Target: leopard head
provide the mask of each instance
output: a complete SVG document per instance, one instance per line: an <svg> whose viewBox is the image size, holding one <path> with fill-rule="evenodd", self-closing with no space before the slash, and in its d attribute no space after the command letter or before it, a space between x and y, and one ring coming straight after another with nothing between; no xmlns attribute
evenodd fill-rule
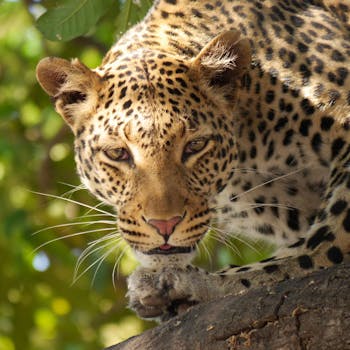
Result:
<svg viewBox="0 0 350 350"><path fill-rule="evenodd" d="M232 173L237 157L235 141L235 107L238 89L242 75L250 63L250 49L247 40L239 38L239 32L228 31L221 34L208 43L195 58L189 60L145 47L126 53L114 48L101 67L91 70L75 59L71 62L58 58L44 58L37 66L37 76L40 84L53 100L56 109L70 126L75 136L75 149L77 168L82 181L91 192L104 202L115 207L117 214L117 224L125 240L132 246L143 265L149 266L163 264L186 264L192 259L196 245L207 232L212 213L211 202L216 195L223 190Z"/></svg>

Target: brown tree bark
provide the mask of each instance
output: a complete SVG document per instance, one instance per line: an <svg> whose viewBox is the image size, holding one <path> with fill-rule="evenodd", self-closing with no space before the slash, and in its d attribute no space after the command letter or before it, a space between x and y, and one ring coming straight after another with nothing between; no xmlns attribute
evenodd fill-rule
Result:
<svg viewBox="0 0 350 350"><path fill-rule="evenodd" d="M314 349L321 350L350 350L350 265L346 264L313 273L306 277L285 281L269 288L264 287L252 290L242 296L229 296L193 307L186 313L124 342L111 347L105 350L242 350L278 350Z"/></svg>

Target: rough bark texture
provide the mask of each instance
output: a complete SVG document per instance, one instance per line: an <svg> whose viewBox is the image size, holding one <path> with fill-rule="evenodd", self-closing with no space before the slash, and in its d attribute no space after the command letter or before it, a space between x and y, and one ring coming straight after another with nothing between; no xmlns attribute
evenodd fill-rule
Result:
<svg viewBox="0 0 350 350"><path fill-rule="evenodd" d="M305 349L350 350L350 265L346 264L314 273L306 277L282 282L271 288L258 288L240 296L229 296L204 304L196 306L184 314L142 334L117 345L110 347L105 350L188 350L270 350L279 349L288 350Z"/></svg>

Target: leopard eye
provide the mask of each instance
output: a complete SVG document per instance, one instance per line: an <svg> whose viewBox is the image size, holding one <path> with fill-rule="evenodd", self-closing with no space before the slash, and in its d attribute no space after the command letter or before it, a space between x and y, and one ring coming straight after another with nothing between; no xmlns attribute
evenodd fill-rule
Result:
<svg viewBox="0 0 350 350"><path fill-rule="evenodd" d="M118 161L118 162L122 161L126 161L130 160L131 157L128 151L124 148L117 148L113 149L109 149L104 151L104 154L110 159L114 161Z"/></svg>
<svg viewBox="0 0 350 350"><path fill-rule="evenodd" d="M192 155L196 154L202 151L207 145L209 141L209 139L207 138L198 138L187 143L184 150L182 159L185 160Z"/></svg>

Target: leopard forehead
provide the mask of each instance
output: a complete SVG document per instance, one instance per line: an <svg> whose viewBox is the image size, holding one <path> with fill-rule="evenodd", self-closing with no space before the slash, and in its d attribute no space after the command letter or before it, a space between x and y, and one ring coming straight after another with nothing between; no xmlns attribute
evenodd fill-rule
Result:
<svg viewBox="0 0 350 350"><path fill-rule="evenodd" d="M183 60L148 50L139 50L131 54L123 55L96 70L102 78L103 84L99 94L95 115L85 122L76 133L78 139L90 137L95 140L102 139L101 143L107 144L111 138L120 138L127 143L138 144L140 148L164 148L174 141L179 140L186 136L192 137L210 134L210 130L217 130L215 120L220 118L220 124L224 124L226 128L232 127L233 123L225 122L226 116L218 112L215 105L199 87L197 82L193 80L188 62L187 65ZM81 130L87 130L84 134Z"/></svg>

